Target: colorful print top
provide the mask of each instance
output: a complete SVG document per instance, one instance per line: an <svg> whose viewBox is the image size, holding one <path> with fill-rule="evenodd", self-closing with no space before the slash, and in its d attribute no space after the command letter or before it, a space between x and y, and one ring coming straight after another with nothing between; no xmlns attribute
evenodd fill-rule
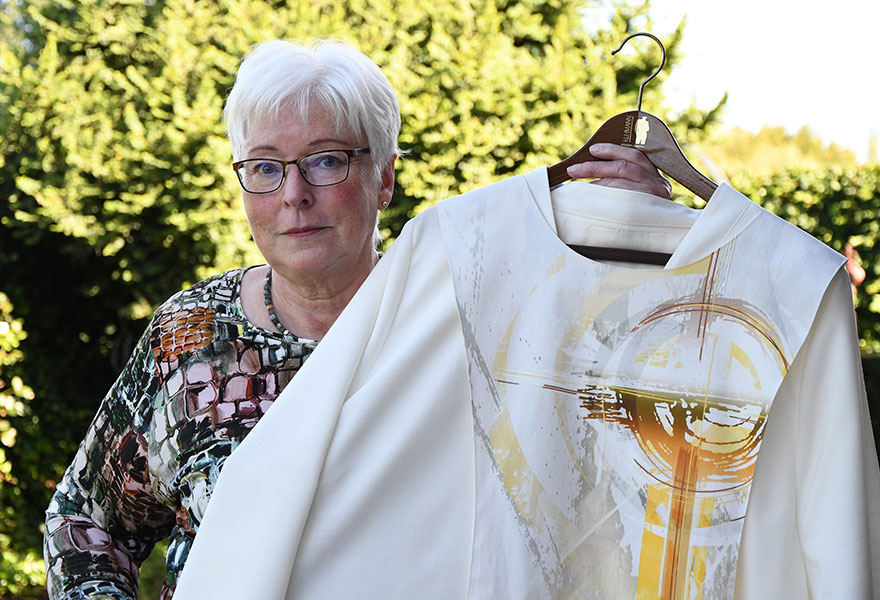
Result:
<svg viewBox="0 0 880 600"><path fill-rule="evenodd" d="M266 412L315 346L255 326L246 319L238 294L245 268L209 278L171 297L157 311L128 362L103 402L48 508L44 544L50 598L64 600L105 598L137 599L139 566L159 540L169 538L166 579L160 598L170 600L223 462Z"/></svg>

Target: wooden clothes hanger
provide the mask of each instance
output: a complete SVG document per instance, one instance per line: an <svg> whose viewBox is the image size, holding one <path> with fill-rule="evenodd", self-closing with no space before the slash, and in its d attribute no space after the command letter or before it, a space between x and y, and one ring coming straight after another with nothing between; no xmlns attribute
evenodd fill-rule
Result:
<svg viewBox="0 0 880 600"><path fill-rule="evenodd" d="M647 36L659 43L662 53L661 63L657 70L640 85L637 110L621 113L612 117L602 124L585 145L568 157L548 168L549 185L551 189L571 179L566 170L570 165L599 159L590 154L589 148L596 143L609 143L636 148L643 152L655 167L707 202L716 189L718 185L702 174L688 161L667 125L657 117L641 110L643 90L646 84L660 72L665 64L666 56L665 47L657 37L647 32L638 32L628 36L612 54L619 52L629 39L638 36ZM672 254L628 249L571 245L573 249L585 256L595 259L665 265Z"/></svg>

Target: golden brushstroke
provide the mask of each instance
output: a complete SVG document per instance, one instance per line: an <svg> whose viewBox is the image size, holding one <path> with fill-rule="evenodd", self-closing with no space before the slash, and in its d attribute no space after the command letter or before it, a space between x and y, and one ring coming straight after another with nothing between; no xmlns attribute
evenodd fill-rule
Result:
<svg viewBox="0 0 880 600"><path fill-rule="evenodd" d="M640 555L637 600L650 600L656 597L656 590L660 590L662 563L655 558L662 556L665 542L665 520L662 514L668 514L670 495L666 486L658 484L654 484L647 487L647 503L645 515L645 525L643 529Z"/></svg>
<svg viewBox="0 0 880 600"><path fill-rule="evenodd" d="M638 597L670 599L688 597L688 588L701 589L705 570L705 552L697 569L688 568L691 529L694 525L694 510L698 494L713 495L743 487L751 481L758 449L766 421L766 412L763 406L751 403L736 404L727 399L690 397L684 393L639 390L612 386L590 386L579 391L586 417L621 426L631 434L641 449L642 460L635 463L657 483L649 487L639 568ZM661 504L668 506L669 516L664 536L657 535L658 508ZM712 521L704 506L698 513L696 527L704 527Z"/></svg>
<svg viewBox="0 0 880 600"><path fill-rule="evenodd" d="M644 462L637 462L638 466L657 482L677 489L686 484L693 491L728 491L750 481L766 415L763 406L752 403L734 403L727 399L693 397L684 392L642 390L611 386L589 386L578 390L586 418L622 426L631 434L641 449ZM697 478L680 481L675 474L681 452L689 452L695 448L701 450L694 456L698 470L694 473Z"/></svg>

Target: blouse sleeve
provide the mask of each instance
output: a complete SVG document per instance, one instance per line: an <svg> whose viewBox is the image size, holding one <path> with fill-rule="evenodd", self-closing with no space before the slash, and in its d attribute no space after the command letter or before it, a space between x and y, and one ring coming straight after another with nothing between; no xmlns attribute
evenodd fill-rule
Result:
<svg viewBox="0 0 880 600"><path fill-rule="evenodd" d="M150 346L150 328L148 328L119 377L103 400L72 462L59 485L47 509L44 543L49 598L55 599L136 599L138 594L139 565L149 554L157 541L168 536L174 521L174 512L158 500L152 488L147 461L147 442L158 379L155 361Z"/></svg>

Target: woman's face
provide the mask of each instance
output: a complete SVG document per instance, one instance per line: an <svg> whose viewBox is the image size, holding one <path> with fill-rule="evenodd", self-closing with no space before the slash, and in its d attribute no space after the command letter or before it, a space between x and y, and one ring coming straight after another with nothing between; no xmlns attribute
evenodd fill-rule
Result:
<svg viewBox="0 0 880 600"><path fill-rule="evenodd" d="M330 288L348 285L352 278L363 277L371 269L374 258L372 239L378 210L390 199L393 186L393 160L377 182L370 175L372 165L370 155L352 157L348 179L338 184L316 188L305 181L296 165L288 165L286 177L280 190L265 194L242 193L252 235L259 249L272 268L290 281L317 281ZM315 107L304 124L296 110L282 110L278 120L254 121L240 160L252 158L297 159L307 154L332 149L354 149L366 146L365 140L350 132L337 132L329 115L323 107Z"/></svg>

